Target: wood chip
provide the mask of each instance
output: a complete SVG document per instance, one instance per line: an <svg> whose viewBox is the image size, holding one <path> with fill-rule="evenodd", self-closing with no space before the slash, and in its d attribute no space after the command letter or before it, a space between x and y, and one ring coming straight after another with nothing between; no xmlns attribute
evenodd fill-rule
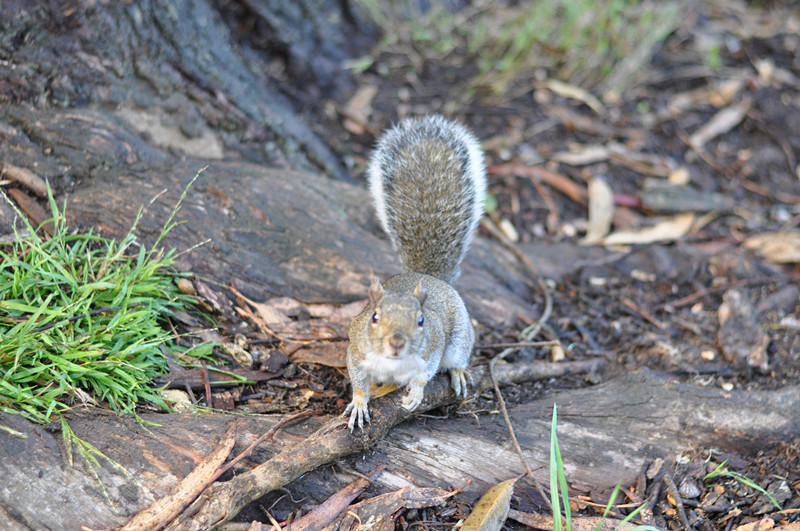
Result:
<svg viewBox="0 0 800 531"><path fill-rule="evenodd" d="M661 115L662 118L669 116L675 117L695 106L704 105L710 102L714 107L719 108L731 104L735 98L745 86L747 77L747 73L743 71L740 76L729 79L713 84L677 94L669 99L666 107L667 111L665 115Z"/></svg>
<svg viewBox="0 0 800 531"><path fill-rule="evenodd" d="M735 528L735 531L768 531L774 529L775 521L769 518L763 518L763 519L745 524L739 526ZM786 530L788 526L785 526L778 529ZM796 529L800 529L799 525Z"/></svg>
<svg viewBox="0 0 800 531"><path fill-rule="evenodd" d="M513 242L519 242L519 233L514 225L509 219L503 218L499 223L498 227L509 240Z"/></svg>
<svg viewBox="0 0 800 531"><path fill-rule="evenodd" d="M304 531L321 529L330 524L341 514L345 511L350 503L370 486L384 470L383 465L374 469L364 478L358 478L341 489L307 514L291 523L291 529L295 531Z"/></svg>

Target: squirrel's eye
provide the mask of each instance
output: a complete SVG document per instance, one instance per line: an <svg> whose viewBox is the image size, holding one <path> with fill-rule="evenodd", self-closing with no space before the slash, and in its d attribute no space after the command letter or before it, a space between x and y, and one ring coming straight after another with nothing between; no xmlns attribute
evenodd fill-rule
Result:
<svg viewBox="0 0 800 531"><path fill-rule="evenodd" d="M372 322L373 324L377 324L378 320L378 313L377 311L373 313L372 318Z"/></svg>
<svg viewBox="0 0 800 531"><path fill-rule="evenodd" d="M422 315L420 315L418 319L418 327L422 327L424 324L424 316Z"/></svg>

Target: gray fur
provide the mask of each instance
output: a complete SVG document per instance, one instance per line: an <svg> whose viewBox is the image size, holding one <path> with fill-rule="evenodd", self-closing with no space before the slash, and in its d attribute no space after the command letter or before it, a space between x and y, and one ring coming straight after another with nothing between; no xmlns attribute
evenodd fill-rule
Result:
<svg viewBox="0 0 800 531"><path fill-rule="evenodd" d="M456 279L459 273L459 265L467 251L482 214L486 190L486 182L482 151L476 138L461 125L437 115L406 119L385 133L379 141L368 170L370 188L379 220L401 257L405 270L425 273L451 283Z"/></svg>

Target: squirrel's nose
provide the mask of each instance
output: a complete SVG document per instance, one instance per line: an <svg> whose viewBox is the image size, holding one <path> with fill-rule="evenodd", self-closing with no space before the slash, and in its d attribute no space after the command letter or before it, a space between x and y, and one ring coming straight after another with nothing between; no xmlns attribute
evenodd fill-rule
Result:
<svg viewBox="0 0 800 531"><path fill-rule="evenodd" d="M390 337L389 342L390 347L394 350L398 351L403 348L406 342L405 338L399 333L395 333Z"/></svg>

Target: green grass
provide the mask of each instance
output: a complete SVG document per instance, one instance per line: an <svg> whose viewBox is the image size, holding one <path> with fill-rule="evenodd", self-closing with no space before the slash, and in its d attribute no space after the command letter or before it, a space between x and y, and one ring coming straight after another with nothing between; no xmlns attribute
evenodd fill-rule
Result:
<svg viewBox="0 0 800 531"><path fill-rule="evenodd" d="M470 84L473 90L486 91L495 95L505 94L514 86L529 86L538 69L546 68L548 76L592 90L605 91L611 89L621 91L633 81L650 59L654 47L680 24L680 0L658 2L634 0L540 0L529 2L476 3L457 11L450 1L432 2L427 10L421 11L416 0L359 0L358 4L382 28L384 35L378 50L408 56L412 64L445 60L458 64L467 61L477 65L477 72ZM363 60L354 63L361 71L372 62Z"/></svg>
<svg viewBox="0 0 800 531"><path fill-rule="evenodd" d="M572 530L571 514L569 506L568 487L556 433L557 419L557 409L554 403L551 428L550 473L550 500L553 511L554 530L563 530ZM704 477L705 481L721 477L731 478L767 496L778 510L782 510L781 506L770 493L750 479L738 473L725 469L725 461ZM620 484L617 484L612 493L603 515L603 520L607 517L620 491ZM633 519L645 505L643 504L624 518L617 528ZM637 525L632 530L651 531L658 531L656 527L644 525ZM602 522L595 527L596 531L601 530ZM562 512L562 500L563 502L563 515Z"/></svg>
<svg viewBox="0 0 800 531"><path fill-rule="evenodd" d="M551 428L550 469L550 500L553 512L553 525L554 531L568 530L572 530L572 517L569 502L569 496L566 476L556 434L557 418L557 409L554 403ZM595 527L595 531L599 531L602 527L602 522L608 515L620 490L620 484L618 483L612 493L600 523ZM631 520L647 505L643 504L626 516L615 529L618 529ZM633 527L633 531L659 531L656 527L645 525L638 525ZM562 501L563 503L563 516L562 513Z"/></svg>
<svg viewBox="0 0 800 531"><path fill-rule="evenodd" d="M757 484L752 480L741 474L733 471L727 470L725 467L727 460L717 466L714 471L708 474L703 478L705 481L721 477L725 477L733 479L767 496L772 504L780 511L782 508L775 498L766 490Z"/></svg>
<svg viewBox="0 0 800 531"><path fill-rule="evenodd" d="M88 232L71 232L65 221L66 202L60 210L50 193L49 200L52 217L47 223L52 230L52 237L38 231L17 211L27 227L27 235L16 234L16 242L0 248L0 409L20 414L33 421L46 423L77 404L94 403L128 413L143 401L167 407L150 381L155 377L168 371L165 353L185 350L177 342L179 336L165 326L170 315L191 305L191 299L176 288L175 279L179 274L172 269L174 250L166 251L159 247L161 240L175 225L173 220L186 193L185 189L153 249L148 250L136 240L134 231L142 213L141 209L127 235L119 242Z"/></svg>

